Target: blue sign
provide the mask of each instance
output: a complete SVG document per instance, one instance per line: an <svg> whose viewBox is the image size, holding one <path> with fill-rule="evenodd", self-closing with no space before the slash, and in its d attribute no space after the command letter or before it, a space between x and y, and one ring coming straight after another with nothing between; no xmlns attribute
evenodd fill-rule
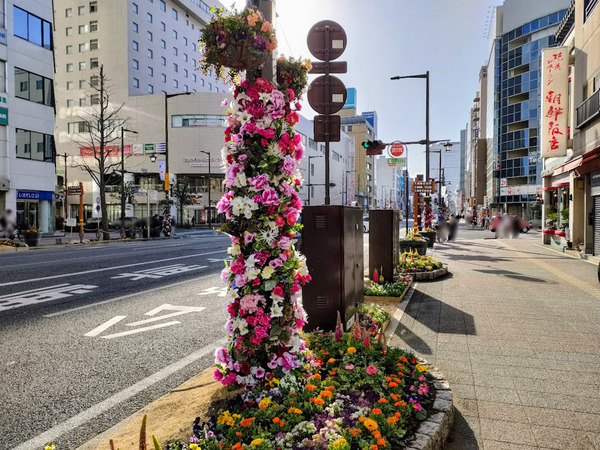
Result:
<svg viewBox="0 0 600 450"><path fill-rule="evenodd" d="M347 93L347 99L343 109L348 109L352 108L356 109L356 103L357 93L356 88L348 88L346 89Z"/></svg>
<svg viewBox="0 0 600 450"><path fill-rule="evenodd" d="M53 200L53 193L48 191L25 191L17 190L17 199L34 200Z"/></svg>
<svg viewBox="0 0 600 450"><path fill-rule="evenodd" d="M375 111L370 111L368 112L364 112L361 114L365 119L371 126L377 135L377 115Z"/></svg>

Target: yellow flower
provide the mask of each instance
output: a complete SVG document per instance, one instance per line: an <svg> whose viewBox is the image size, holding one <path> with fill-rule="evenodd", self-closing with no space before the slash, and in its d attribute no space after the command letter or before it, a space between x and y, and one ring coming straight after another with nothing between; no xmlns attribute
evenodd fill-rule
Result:
<svg viewBox="0 0 600 450"><path fill-rule="evenodd" d="M262 271L261 275L263 279L270 279L274 272L274 270L272 267L268 266L266 266Z"/></svg>
<svg viewBox="0 0 600 450"><path fill-rule="evenodd" d="M327 362L331 364L335 363L336 359L332 358L330 358Z"/></svg>
<svg viewBox="0 0 600 450"><path fill-rule="evenodd" d="M427 373L428 371L426 367L420 364L418 364L414 367L420 372L423 372Z"/></svg>
<svg viewBox="0 0 600 450"><path fill-rule="evenodd" d="M190 444L189 446L189 450L200 450L200 448L197 444L193 443L195 444Z"/></svg>
<svg viewBox="0 0 600 450"><path fill-rule="evenodd" d="M263 439L259 438L257 438L252 441L250 445L254 447L254 446L258 446L262 445Z"/></svg>
<svg viewBox="0 0 600 450"><path fill-rule="evenodd" d="M45 450L53 450L55 449L55 445L51 443L47 445L46 445L44 449Z"/></svg>
<svg viewBox="0 0 600 450"><path fill-rule="evenodd" d="M356 353L356 348L352 347L349 347L347 350L347 351L349 354L353 354Z"/></svg>
<svg viewBox="0 0 600 450"><path fill-rule="evenodd" d="M378 428L378 424L373 420L369 418L366 418L364 422L364 426L371 431L373 431L377 429Z"/></svg>
<svg viewBox="0 0 600 450"><path fill-rule="evenodd" d="M266 397L259 402L259 409L264 410L273 402L268 398Z"/></svg>
<svg viewBox="0 0 600 450"><path fill-rule="evenodd" d="M288 413L293 414L302 414L302 410L298 409L299 408L290 407L288 411Z"/></svg>

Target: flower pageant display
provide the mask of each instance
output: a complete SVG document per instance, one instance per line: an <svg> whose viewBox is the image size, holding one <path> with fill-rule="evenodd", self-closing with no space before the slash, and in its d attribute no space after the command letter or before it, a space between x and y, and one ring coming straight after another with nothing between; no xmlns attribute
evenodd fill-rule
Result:
<svg viewBox="0 0 600 450"><path fill-rule="evenodd" d="M397 268L400 273L429 272L443 268L443 263L433 259L430 255L429 257L420 255L416 252L405 252L400 256L400 260Z"/></svg>
<svg viewBox="0 0 600 450"><path fill-rule="evenodd" d="M307 86L307 72L311 70L312 66L310 60L295 59L291 57L287 58L280 56L277 61L277 88L282 91L284 91L289 88L293 90L296 98L300 98Z"/></svg>
<svg viewBox="0 0 600 450"><path fill-rule="evenodd" d="M217 349L215 378L226 385L248 387L263 386L305 364L306 344L299 333L306 322L306 315L299 298L301 286L310 280L304 258L294 250L292 243L299 226L296 222L303 206L298 194L302 179L297 166L303 154L301 135L294 132L293 127L298 121L298 116L291 106L296 97L291 89L281 92L265 79L258 78L253 82L246 80L236 87L228 115L228 126L225 131L224 161L226 170L225 180L228 191L218 203L218 211L226 215L227 221L220 230L231 236L232 244L229 250L231 260L221 275L229 284L227 291L229 319L226 326L229 337L228 347Z"/></svg>
<svg viewBox="0 0 600 450"><path fill-rule="evenodd" d="M169 204L165 204L163 207L162 231L165 237L167 237L171 236L172 230L172 223L171 208Z"/></svg>
<svg viewBox="0 0 600 450"><path fill-rule="evenodd" d="M203 29L199 42L202 48L201 68L205 73L213 69L217 77L224 76L223 67L229 68L228 77L232 82L242 70L259 69L265 62L267 56L276 48L277 43L272 24L264 19L261 13L252 9L247 9L238 13L229 14L222 8L211 8L215 18Z"/></svg>

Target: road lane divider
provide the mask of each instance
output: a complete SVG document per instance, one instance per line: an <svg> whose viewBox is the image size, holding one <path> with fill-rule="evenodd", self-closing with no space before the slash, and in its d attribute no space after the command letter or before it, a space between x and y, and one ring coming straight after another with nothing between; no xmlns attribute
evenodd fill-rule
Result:
<svg viewBox="0 0 600 450"><path fill-rule="evenodd" d="M5 286L15 285L60 278L73 277L86 274L117 270L118 269L129 268L138 266L154 264L184 259L195 258L210 255L218 254L228 252L224 249L216 251L190 255L167 258L163 259L123 265L105 268L88 270L84 271L48 276L4 283L0 283L0 287Z"/></svg>
<svg viewBox="0 0 600 450"><path fill-rule="evenodd" d="M36 448L43 448L48 442L55 441L61 436L89 422L109 410L126 401L155 384L162 381L173 374L204 357L213 354L216 349L226 344L226 339L222 338L165 367L157 372L143 379L131 386L121 391L81 412L61 423L49 429L35 437L17 446L14 450L28 450Z"/></svg>

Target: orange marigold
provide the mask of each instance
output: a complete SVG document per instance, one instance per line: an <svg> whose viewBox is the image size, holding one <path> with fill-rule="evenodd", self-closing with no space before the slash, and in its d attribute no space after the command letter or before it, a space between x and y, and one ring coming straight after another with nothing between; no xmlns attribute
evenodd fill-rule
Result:
<svg viewBox="0 0 600 450"><path fill-rule="evenodd" d="M383 404L387 404L388 402L388 400L384 398L380 398L378 402Z"/></svg>
<svg viewBox="0 0 600 450"><path fill-rule="evenodd" d="M373 407L372 412L374 415L378 415L382 414L382 413L381 409L375 408L374 409Z"/></svg>
<svg viewBox="0 0 600 450"><path fill-rule="evenodd" d="M399 387L398 386L398 384L394 382L391 382L387 385L391 388Z"/></svg>
<svg viewBox="0 0 600 450"><path fill-rule="evenodd" d="M372 432L373 436L375 439L379 439L381 438L381 434L379 430L376 430Z"/></svg>
<svg viewBox="0 0 600 450"><path fill-rule="evenodd" d="M331 391L324 390L326 391L321 391L319 395L321 396L319 397L331 397L333 395Z"/></svg>
<svg viewBox="0 0 600 450"><path fill-rule="evenodd" d="M249 417L251 418L246 418L241 421L240 424L242 427L246 427L251 426L255 418L256 417Z"/></svg>
<svg viewBox="0 0 600 450"><path fill-rule="evenodd" d="M319 380L321 379L321 375L320 374L316 374L315 373L314 378Z"/></svg>
<svg viewBox="0 0 600 450"><path fill-rule="evenodd" d="M273 423L275 423L276 424L280 422L280 418L278 417L276 417L272 419Z"/></svg>
<svg viewBox="0 0 600 450"><path fill-rule="evenodd" d="M333 391L334 390L334 386L327 386L325 389L329 391Z"/></svg>
<svg viewBox="0 0 600 450"><path fill-rule="evenodd" d="M336 359L332 358L330 358L327 362L331 364L335 363Z"/></svg>
<svg viewBox="0 0 600 450"><path fill-rule="evenodd" d="M317 388L317 386L311 384L307 384L309 385L306 385L306 389L310 391L316 390Z"/></svg>
<svg viewBox="0 0 600 450"><path fill-rule="evenodd" d="M378 446L376 445L371 445L370 450L378 450Z"/></svg>
<svg viewBox="0 0 600 450"><path fill-rule="evenodd" d="M386 441L383 439L378 439L377 444L379 446L384 446L386 445Z"/></svg>
<svg viewBox="0 0 600 450"><path fill-rule="evenodd" d="M398 418L395 416L391 416L393 417L388 417L386 420L388 424L392 425L398 422Z"/></svg>
<svg viewBox="0 0 600 450"><path fill-rule="evenodd" d="M232 448L234 450L242 449L242 447L241 442L239 442L235 444Z"/></svg>
<svg viewBox="0 0 600 450"><path fill-rule="evenodd" d="M319 398L311 398L310 401L318 405L323 405L325 403L323 399Z"/></svg>

